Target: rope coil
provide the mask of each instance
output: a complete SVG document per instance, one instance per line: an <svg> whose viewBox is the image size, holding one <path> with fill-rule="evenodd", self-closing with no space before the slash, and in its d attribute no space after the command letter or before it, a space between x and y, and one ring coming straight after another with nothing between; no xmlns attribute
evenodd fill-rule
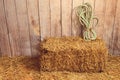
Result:
<svg viewBox="0 0 120 80"><path fill-rule="evenodd" d="M77 7L77 12L76 12L79 19L79 21L84 27L83 36L84 40L88 41L95 40L97 37L96 33L91 26L92 26L93 21L96 20L97 21L95 25L95 27L98 23L98 18L94 17L93 18L92 6L88 3L84 3L84 4Z"/></svg>

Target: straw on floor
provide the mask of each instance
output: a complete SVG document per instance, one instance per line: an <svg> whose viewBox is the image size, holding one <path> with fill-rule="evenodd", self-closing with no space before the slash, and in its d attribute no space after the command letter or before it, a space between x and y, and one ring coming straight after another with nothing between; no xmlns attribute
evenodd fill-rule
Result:
<svg viewBox="0 0 120 80"><path fill-rule="evenodd" d="M61 71L59 72L60 71L50 72L40 72L39 69L38 58L36 57L33 58L29 57L24 57L20 56L22 57L18 57L12 58L4 57L0 58L0 80L120 80L120 56L109 56L108 58L108 62L106 72L98 73L81 73Z"/></svg>

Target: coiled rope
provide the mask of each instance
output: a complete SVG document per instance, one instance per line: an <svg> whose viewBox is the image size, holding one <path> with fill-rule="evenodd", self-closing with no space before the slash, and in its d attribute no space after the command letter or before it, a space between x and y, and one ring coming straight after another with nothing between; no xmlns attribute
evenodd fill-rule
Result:
<svg viewBox="0 0 120 80"><path fill-rule="evenodd" d="M93 18L92 6L88 3L84 3L84 4L77 7L77 13L76 11L78 18L79 16L79 21L83 26L84 27L83 36L84 40L88 41L95 40L97 36L95 31L94 31L92 27L94 25L92 25L94 20L96 20L97 21L95 27L98 23L98 19L94 17Z"/></svg>

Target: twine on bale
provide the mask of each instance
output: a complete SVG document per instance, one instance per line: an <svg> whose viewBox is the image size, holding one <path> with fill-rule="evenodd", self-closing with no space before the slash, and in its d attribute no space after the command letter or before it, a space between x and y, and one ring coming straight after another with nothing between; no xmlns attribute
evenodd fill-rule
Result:
<svg viewBox="0 0 120 80"><path fill-rule="evenodd" d="M98 18L94 17L93 18L92 6L88 3L84 3L84 4L77 7L77 12L76 12L79 19L79 21L84 27L83 36L84 40L88 41L95 40L97 37L96 33L91 26L92 26L93 20L96 20L97 22L95 26L98 24Z"/></svg>

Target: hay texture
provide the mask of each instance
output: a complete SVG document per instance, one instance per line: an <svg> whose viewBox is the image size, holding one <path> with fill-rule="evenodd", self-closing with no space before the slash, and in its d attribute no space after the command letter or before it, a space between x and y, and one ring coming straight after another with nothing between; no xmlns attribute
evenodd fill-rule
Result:
<svg viewBox="0 0 120 80"><path fill-rule="evenodd" d="M109 56L108 59L107 67L106 72L98 73L81 73L65 71L61 71L47 72L40 72L39 69L38 58L36 57L27 57L19 56L21 57L10 58L6 57L2 57L2 59L0 56L0 80L120 80L120 56Z"/></svg>
<svg viewBox="0 0 120 80"><path fill-rule="evenodd" d="M67 37L57 38L53 37L55 38L48 38L42 42L41 41L40 48L40 52L41 50L40 57L40 70L43 71L66 71L83 72L100 72L105 71L107 59L108 52L107 48L106 48L104 43L101 39L97 39L94 41L85 41L79 37Z"/></svg>

